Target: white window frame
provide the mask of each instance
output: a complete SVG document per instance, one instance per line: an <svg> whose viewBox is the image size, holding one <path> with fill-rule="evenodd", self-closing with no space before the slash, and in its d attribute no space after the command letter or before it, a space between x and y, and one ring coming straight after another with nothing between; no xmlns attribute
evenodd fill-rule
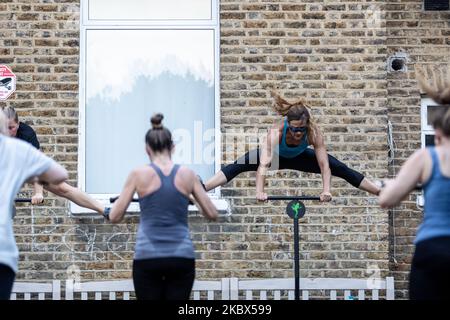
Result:
<svg viewBox="0 0 450 320"><path fill-rule="evenodd" d="M426 135L435 135L435 131L432 125L428 125L428 106L438 106L440 105L433 100L425 95L421 97L421 147L426 149ZM416 203L419 208L423 208L425 203L423 192L417 196Z"/></svg>
<svg viewBox="0 0 450 320"><path fill-rule="evenodd" d="M219 0L211 0L211 19L139 19L134 20L120 19L89 19L89 0L81 0L80 14L82 11L82 25L97 26L111 25L114 26L153 26L162 26L173 27L174 25L185 26L193 25L198 26L209 26L218 25L219 19Z"/></svg>
<svg viewBox="0 0 450 320"><path fill-rule="evenodd" d="M426 148L426 136L429 135L433 135L435 134L435 130L434 130L433 126L428 124L428 107L431 106L440 106L434 100L425 96L426 97L422 97L421 102L421 144L422 148Z"/></svg>
<svg viewBox="0 0 450 320"><path fill-rule="evenodd" d="M214 40L215 60L214 64L215 96L215 173L221 169L221 133L220 129L221 125L220 118L220 35L219 12L219 0L212 0L212 12L210 20L96 20L88 20L88 10L89 0L80 0L80 50L79 73L79 122L78 129L79 145L77 173L78 179L78 186L82 191L86 191L86 167L85 163L86 159L86 136L85 132L86 124L85 118L86 96L86 58L87 50L86 46L87 32L90 30L155 30L214 30ZM218 210L229 210L228 202L220 198L221 192L220 188L216 188L213 192L208 193ZM110 197L118 196L115 194L89 194L94 198L106 206L111 206L109 201ZM90 213L94 211L79 206L71 201L69 210L73 213ZM138 203L131 203L127 211L132 212L139 212L139 207ZM189 205L189 211L198 211L195 206Z"/></svg>

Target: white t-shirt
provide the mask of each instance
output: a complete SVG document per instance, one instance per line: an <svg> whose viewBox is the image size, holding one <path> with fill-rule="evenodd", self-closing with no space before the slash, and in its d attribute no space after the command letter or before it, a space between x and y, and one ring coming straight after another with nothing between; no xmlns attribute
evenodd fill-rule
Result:
<svg viewBox="0 0 450 320"><path fill-rule="evenodd" d="M12 219L12 211L15 197L24 183L26 181L32 177L41 175L49 169L55 162L36 149L30 144L17 139L0 135L0 263L8 266L16 272L18 271L18 251L13 232Z"/></svg>

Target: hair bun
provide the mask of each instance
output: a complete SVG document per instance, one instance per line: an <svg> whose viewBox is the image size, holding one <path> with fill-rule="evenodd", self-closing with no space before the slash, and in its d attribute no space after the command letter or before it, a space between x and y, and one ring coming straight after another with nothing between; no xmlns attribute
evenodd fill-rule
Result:
<svg viewBox="0 0 450 320"><path fill-rule="evenodd" d="M153 115L151 119L152 129L161 129L163 128L162 121L164 118L163 114L159 113Z"/></svg>

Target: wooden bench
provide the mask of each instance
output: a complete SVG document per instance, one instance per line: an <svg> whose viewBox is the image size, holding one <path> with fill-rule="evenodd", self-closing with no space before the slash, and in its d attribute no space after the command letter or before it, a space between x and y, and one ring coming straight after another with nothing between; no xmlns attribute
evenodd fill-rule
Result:
<svg viewBox="0 0 450 320"><path fill-rule="evenodd" d="M61 300L61 280L53 280L52 283L23 282L19 281L14 283L10 299L13 300L33 300L37 295L37 300L49 300L50 295L52 300Z"/></svg>
<svg viewBox="0 0 450 320"><path fill-rule="evenodd" d="M134 292L134 287L132 279L128 280L98 281L76 283L72 280L67 280L65 298L67 300L75 300L75 293L80 293L80 300L87 300L91 298L90 295L93 295L95 300L115 300L119 297L124 300L130 300L131 296ZM230 300L229 287L229 279L223 279L219 280L195 280L192 291L192 298L195 300L207 299L206 300Z"/></svg>
<svg viewBox="0 0 450 320"><path fill-rule="evenodd" d="M331 278L309 279L300 279L300 294L302 300L306 300L327 297L331 300L338 300L340 297L343 300L365 300L368 292L372 300L379 300L381 290L385 290L385 300L394 300L394 280L392 276L385 279L378 279L374 281L366 279L349 279ZM252 300L256 298L263 300L271 299L275 300L279 300L283 298L290 300L294 300L294 290L295 288L294 279L246 279L230 278L230 296L231 300L239 300L243 298L247 300ZM320 295L311 296L310 293L315 293L320 291Z"/></svg>
<svg viewBox="0 0 450 320"><path fill-rule="evenodd" d="M269 300L294 299L294 278L266 279L250 279L225 278L218 280L195 280L191 298L195 300L257 300ZM376 300L382 299L394 300L394 280L392 276L385 279L348 279L334 278L300 279L301 300L319 299L342 300L363 300L367 299ZM65 300L127 300L134 299L134 285L131 279L126 280L96 281L76 283L72 280L66 280ZM11 296L11 300L33 300L36 296L38 300L61 300L61 282L57 279L51 283L15 282Z"/></svg>

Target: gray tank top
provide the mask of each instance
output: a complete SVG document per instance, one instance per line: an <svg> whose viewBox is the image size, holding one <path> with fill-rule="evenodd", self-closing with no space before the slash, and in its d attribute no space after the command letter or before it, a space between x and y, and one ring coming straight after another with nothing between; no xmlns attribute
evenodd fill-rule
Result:
<svg viewBox="0 0 450 320"><path fill-rule="evenodd" d="M169 176L165 176L158 166L153 164L149 165L155 170L161 181L161 187L154 192L144 197L139 199L141 213L139 226L137 236L135 254L135 260L139 260L155 258L174 257L195 259L194 248L190 236L188 225L188 211L189 199L175 187L174 180L180 165L174 165Z"/></svg>

